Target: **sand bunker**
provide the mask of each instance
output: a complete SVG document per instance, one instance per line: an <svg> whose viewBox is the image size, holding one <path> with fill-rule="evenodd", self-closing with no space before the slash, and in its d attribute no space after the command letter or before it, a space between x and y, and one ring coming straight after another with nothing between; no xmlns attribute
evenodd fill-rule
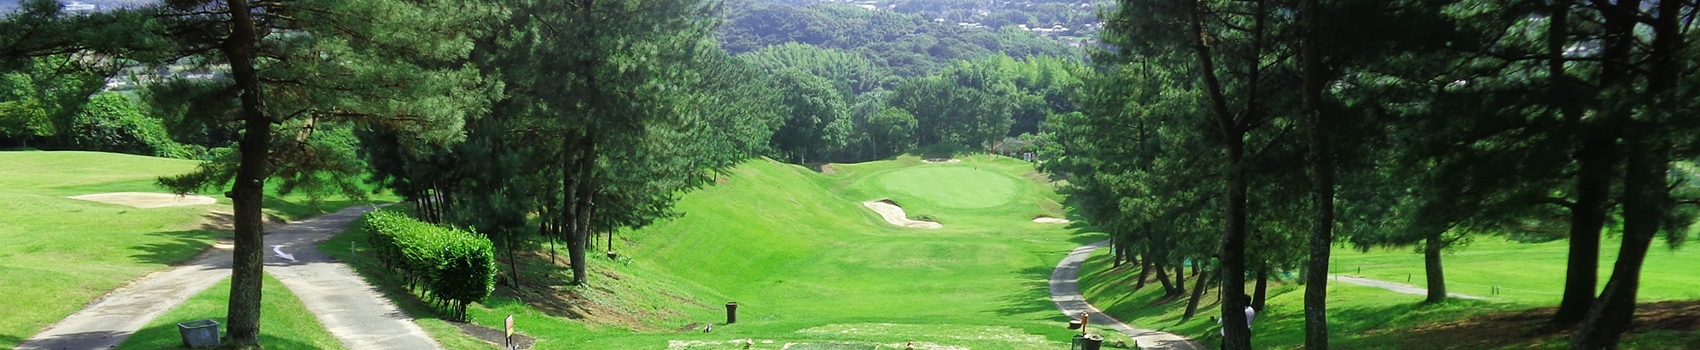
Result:
<svg viewBox="0 0 1700 350"><path fill-rule="evenodd" d="M68 197L74 199L122 205L138 208L151 208L179 206L215 204L216 198L198 195L180 195L164 193L126 192L112 193L92 194Z"/></svg>
<svg viewBox="0 0 1700 350"><path fill-rule="evenodd" d="M1070 223L1070 220L1059 218L1041 216L1033 219L1032 221L1036 223L1055 224L1065 224Z"/></svg>
<svg viewBox="0 0 1700 350"><path fill-rule="evenodd" d="M960 163L962 159L946 158L930 158L928 159L924 159L923 162L928 163Z"/></svg>
<svg viewBox="0 0 1700 350"><path fill-rule="evenodd" d="M927 221L920 221L908 219L903 209L892 202L888 200L862 202L862 204L872 210L881 215L884 220L894 225L913 228L922 228L935 229L944 227L940 223Z"/></svg>

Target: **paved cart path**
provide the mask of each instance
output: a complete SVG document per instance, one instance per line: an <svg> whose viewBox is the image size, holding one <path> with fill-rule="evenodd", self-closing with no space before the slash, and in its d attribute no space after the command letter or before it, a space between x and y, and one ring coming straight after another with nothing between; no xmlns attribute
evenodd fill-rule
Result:
<svg viewBox="0 0 1700 350"><path fill-rule="evenodd" d="M1419 295L1428 295L1427 289L1419 287L1397 283L1342 275L1330 275L1329 279L1333 281L1385 289L1397 293ZM1448 297L1476 300L1492 300L1494 299L1484 297L1454 293L1447 293Z"/></svg>
<svg viewBox="0 0 1700 350"><path fill-rule="evenodd" d="M1207 348L1188 338L1170 333L1133 327L1104 314L1098 309L1089 304L1080 293L1078 285L1079 270L1082 263L1097 249L1108 245L1110 241L1106 240L1079 247L1070 252L1056 267L1050 279L1050 294L1052 300L1064 314L1076 319L1083 312L1090 314L1089 323L1106 326L1128 335L1134 339L1141 349L1190 350L1202 350Z"/></svg>
<svg viewBox="0 0 1700 350"><path fill-rule="evenodd" d="M329 331L350 349L442 349L421 328L348 267L318 251L313 245L342 231L350 222L375 208L371 206L356 206L273 230L265 236L265 270L290 289ZM142 327L189 298L230 276L231 252L220 250L161 274L143 278L118 289L28 339L16 348L20 350L103 349L115 347ZM288 254L293 260L278 256L277 252Z"/></svg>

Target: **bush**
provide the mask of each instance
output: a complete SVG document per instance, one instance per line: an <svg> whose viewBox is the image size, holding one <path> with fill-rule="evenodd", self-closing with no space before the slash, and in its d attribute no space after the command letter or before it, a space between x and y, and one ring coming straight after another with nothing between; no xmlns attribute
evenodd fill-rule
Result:
<svg viewBox="0 0 1700 350"><path fill-rule="evenodd" d="M191 159L204 152L204 148L184 146L172 140L161 121L143 115L126 96L115 93L107 93L93 97L72 120L72 140L78 149L84 150L114 152L172 158Z"/></svg>
<svg viewBox="0 0 1700 350"><path fill-rule="evenodd" d="M367 214L363 225L371 234L368 242L378 259L393 269L400 270L410 287L421 284L429 297L450 303L456 317L464 319L466 304L483 299L493 291L497 272L493 245L488 238L475 232L437 226L422 222L397 212L379 211Z"/></svg>

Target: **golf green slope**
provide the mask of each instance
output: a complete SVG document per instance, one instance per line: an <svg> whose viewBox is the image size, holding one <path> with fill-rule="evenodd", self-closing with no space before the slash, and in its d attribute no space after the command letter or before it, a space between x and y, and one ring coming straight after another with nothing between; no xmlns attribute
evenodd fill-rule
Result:
<svg viewBox="0 0 1700 350"><path fill-rule="evenodd" d="M520 314L521 333L540 338L539 349L743 349L728 341L752 338L756 349L778 349L795 342L791 349L897 349L913 340L921 348L1016 349L1067 348L1066 320L1048 298L1048 278L1057 261L1078 244L1102 239L1101 234L1077 232L1066 225L1032 223L1037 215L1061 216L1059 197L1047 184L1036 182L1031 164L1003 157L975 156L958 163L924 163L913 157L859 164L831 164L822 171L766 160L754 160L721 176L721 183L687 194L677 208L686 215L634 232L622 232L615 248L632 259L630 265L600 261L625 278L615 282L605 275L594 275L591 283L627 283L636 278L664 280L703 292L676 291L684 315L668 321L675 327L693 323L715 324L712 332L644 332L574 326L562 318L551 318L499 298L472 311L478 324L495 325L509 313ZM943 229L904 228L891 225L859 203L889 198L909 211L909 216L926 215L943 222ZM723 303L739 302L739 322L725 325Z"/></svg>

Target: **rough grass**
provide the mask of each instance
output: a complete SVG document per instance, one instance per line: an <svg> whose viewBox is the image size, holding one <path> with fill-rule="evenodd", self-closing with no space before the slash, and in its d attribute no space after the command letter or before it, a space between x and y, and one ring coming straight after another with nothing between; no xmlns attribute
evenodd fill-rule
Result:
<svg viewBox="0 0 1700 350"><path fill-rule="evenodd" d="M1440 305L1421 304L1425 296L1394 293L1376 288L1339 283L1329 285L1329 318L1332 343L1339 348L1442 349L1563 349L1569 345L1568 333L1543 327L1563 285L1543 285L1553 279L1563 282L1563 241L1534 244L1483 241L1447 256L1448 286L1500 284L1507 293L1495 296L1497 301L1450 300ZM1211 316L1220 315L1217 292L1207 294L1195 319L1180 321L1187 299L1162 300L1160 286L1152 279L1144 289L1132 290L1138 271L1138 266L1111 267L1109 252L1100 248L1083 266L1081 284L1089 301L1130 324L1205 339L1206 343L1218 341ZM1267 309L1255 318L1253 347L1261 349L1290 349L1302 347L1304 331L1302 285L1271 286ZM1365 276L1406 283L1404 270L1415 271L1411 284L1422 286L1422 256L1406 249L1363 253L1336 250L1335 273L1355 274L1355 264L1363 263ZM1700 337L1693 322L1665 329L1645 328L1624 339L1624 349L1678 349L1692 346ZM1652 278L1643 287L1641 300L1692 299L1700 279ZM1667 254L1663 257L1650 257L1644 276L1679 276L1684 270L1652 271L1656 269L1680 269L1696 262L1686 252L1655 251L1652 255ZM1663 319L1700 318L1700 310L1667 310ZM1458 288L1451 291L1489 297L1487 288L1479 291ZM1553 290L1551 297L1528 291ZM1611 261L1606 259L1601 267L1609 269ZM1542 310L1528 310L1536 306L1549 306ZM1371 271L1387 271L1378 276Z"/></svg>
<svg viewBox="0 0 1700 350"><path fill-rule="evenodd" d="M0 213L0 271L0 311L0 347L9 348L125 282L191 258L228 234L205 229L199 224L211 210L230 211L228 199L221 198L218 204L143 209L64 198L73 195L112 192L166 192L153 184L157 177L192 171L198 162L192 161L96 152L0 152ZM271 196L266 204L275 208L272 215L295 219L310 213L301 196ZM333 210L353 203L332 199L322 209Z"/></svg>
<svg viewBox="0 0 1700 350"><path fill-rule="evenodd" d="M1527 307L1556 305L1561 301L1567 261L1568 239L1542 243L1520 243L1490 236L1478 238L1473 243L1456 248L1443 255L1447 292L1482 296L1516 303ZM1641 274L1643 285L1637 296L1641 301L1700 300L1700 278L1695 278L1693 271L1700 271L1700 251L1691 247L1672 250L1662 238L1654 242ZM1387 248L1360 252L1347 249L1337 249L1330 273L1352 275L1425 287L1423 256L1410 248ZM1602 238L1597 288L1603 289L1617 257L1620 237L1613 235ZM1494 286L1499 286L1500 295L1491 295Z"/></svg>
<svg viewBox="0 0 1700 350"><path fill-rule="evenodd" d="M291 292L268 274L265 278L262 293L261 326L260 343L266 350L293 350L344 349L341 343L333 337ZM226 279L187 300L182 304L151 322L115 348L121 350L174 349L182 348L182 341L176 323L195 320L210 319L220 323L221 334L227 331L225 315L229 300L230 282Z"/></svg>

